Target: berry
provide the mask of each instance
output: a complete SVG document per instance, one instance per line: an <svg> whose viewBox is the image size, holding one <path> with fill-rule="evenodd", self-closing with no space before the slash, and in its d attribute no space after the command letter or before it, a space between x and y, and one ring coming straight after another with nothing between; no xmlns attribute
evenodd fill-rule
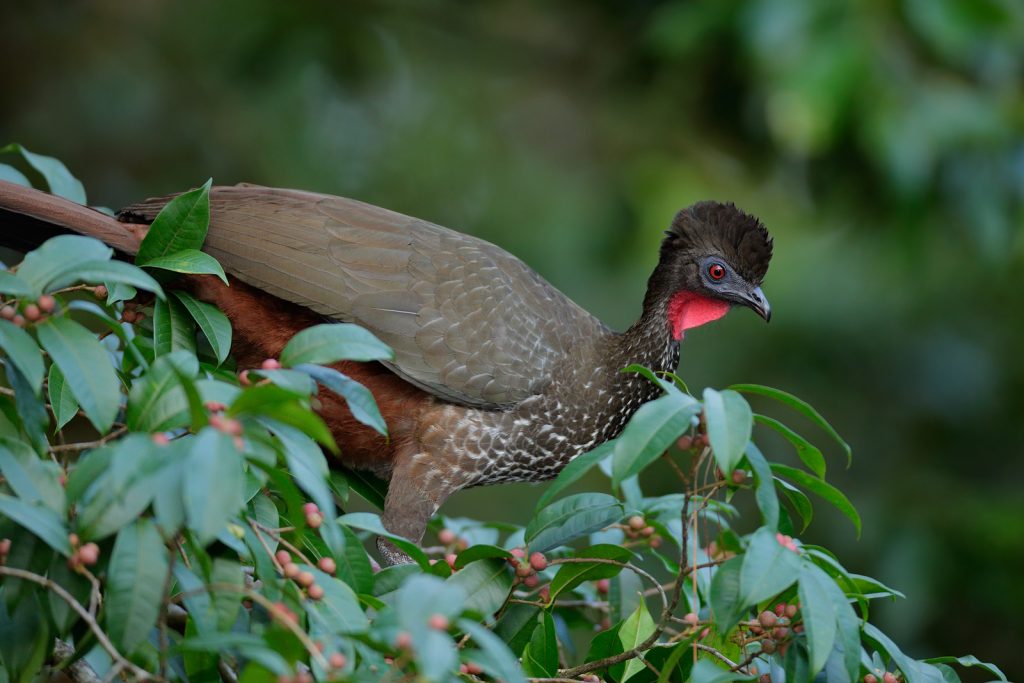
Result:
<svg viewBox="0 0 1024 683"><path fill-rule="evenodd" d="M662 545L663 541L662 537L656 534L649 539L649 544L651 548L656 549Z"/></svg>
<svg viewBox="0 0 1024 683"><path fill-rule="evenodd" d="M441 614L435 612L428 620L428 625L433 629L440 631L446 631L449 627L449 622L448 618Z"/></svg>
<svg viewBox="0 0 1024 683"><path fill-rule="evenodd" d="M539 583L539 578L535 573L523 579L523 584L526 588L531 589L535 588Z"/></svg>
<svg viewBox="0 0 1024 683"><path fill-rule="evenodd" d="M734 484L739 485L745 482L746 478L746 473L741 470L734 470L731 474L731 479Z"/></svg>
<svg viewBox="0 0 1024 683"><path fill-rule="evenodd" d="M75 533L71 532L68 536L69 542L72 548L77 548L80 542L79 536Z"/></svg>
<svg viewBox="0 0 1024 683"><path fill-rule="evenodd" d="M266 370L273 370L280 369L281 365L279 361L273 358L268 358L261 363L261 369Z"/></svg>
<svg viewBox="0 0 1024 683"><path fill-rule="evenodd" d="M777 649L777 645L775 641L771 639L766 639L761 642L761 651L766 654L773 654Z"/></svg>
<svg viewBox="0 0 1024 683"><path fill-rule="evenodd" d="M332 558L324 556L318 562L318 566L321 571L333 576L337 570L336 562Z"/></svg>
<svg viewBox="0 0 1024 683"><path fill-rule="evenodd" d="M298 618L296 614L282 602L277 602L272 605L271 615L280 620L296 624L298 623Z"/></svg>
<svg viewBox="0 0 1024 683"><path fill-rule="evenodd" d="M894 674L890 672L883 673L883 683L897 683L897 678Z"/></svg>
<svg viewBox="0 0 1024 683"><path fill-rule="evenodd" d="M523 563L518 565L515 572L517 576L521 578L525 578L531 576L534 572L533 568L528 564Z"/></svg>
<svg viewBox="0 0 1024 683"><path fill-rule="evenodd" d="M478 665L472 662L468 662L466 665L467 669L467 673L474 675L478 675L483 673L483 669Z"/></svg>
<svg viewBox="0 0 1024 683"><path fill-rule="evenodd" d="M239 383L244 386L247 386L251 384L251 380L249 379L249 375L248 370L244 370L238 374Z"/></svg>
<svg viewBox="0 0 1024 683"><path fill-rule="evenodd" d="M600 579L595 582L596 589L599 594L603 595L607 595L610 589L610 579Z"/></svg>
<svg viewBox="0 0 1024 683"><path fill-rule="evenodd" d="M630 528L636 531L643 529L646 525L644 518L638 515L634 515L629 518L627 522Z"/></svg>
<svg viewBox="0 0 1024 683"><path fill-rule="evenodd" d="M776 640L784 640L788 637L789 633L789 629L784 626L777 626L772 632L772 637Z"/></svg>
<svg viewBox="0 0 1024 683"><path fill-rule="evenodd" d="M524 548L517 547L510 550L510 553L516 558L522 559L526 557L526 553Z"/></svg>
<svg viewBox="0 0 1024 683"><path fill-rule="evenodd" d="M336 669L340 669L344 667L346 663L346 657L342 654L336 652L329 656L328 662L331 668Z"/></svg>
<svg viewBox="0 0 1024 683"><path fill-rule="evenodd" d="M9 554L11 548L12 542L10 538L4 538L0 540L0 558Z"/></svg>
<svg viewBox="0 0 1024 683"><path fill-rule="evenodd" d="M11 322L18 327L25 327L26 323L25 317L19 314L14 316Z"/></svg>
<svg viewBox="0 0 1024 683"><path fill-rule="evenodd" d="M295 576L295 580L300 586L308 588L314 584L315 578L313 574L307 571L301 571Z"/></svg>
<svg viewBox="0 0 1024 683"><path fill-rule="evenodd" d="M309 527L313 529L317 529L322 525L323 521L323 516L318 512L306 515L306 522Z"/></svg>
<svg viewBox="0 0 1024 683"><path fill-rule="evenodd" d="M468 539L461 537L456 540L456 547L459 551L463 551L467 549L470 545Z"/></svg>
<svg viewBox="0 0 1024 683"><path fill-rule="evenodd" d="M317 601L324 597L324 591L323 587L317 584L313 584L307 588L307 594L310 599Z"/></svg>
<svg viewBox="0 0 1024 683"><path fill-rule="evenodd" d="M798 611L798 605L794 604L788 604L786 607L785 613L788 618L794 618Z"/></svg>
<svg viewBox="0 0 1024 683"><path fill-rule="evenodd" d="M589 673L583 675L580 679L586 683L601 683L600 678L595 674Z"/></svg>
<svg viewBox="0 0 1024 683"><path fill-rule="evenodd" d="M758 616L758 620L761 626L765 628L771 628L775 626L777 622L777 616L772 612L765 610Z"/></svg>
<svg viewBox="0 0 1024 683"><path fill-rule="evenodd" d="M655 530L653 526L645 526L641 531L641 535L645 537L650 537L654 534Z"/></svg>
<svg viewBox="0 0 1024 683"><path fill-rule="evenodd" d="M275 557L279 564L284 565L288 564L292 561L291 554L287 551L282 549L276 552Z"/></svg>
<svg viewBox="0 0 1024 683"><path fill-rule="evenodd" d="M38 300L38 307L44 312L49 313L55 308L56 302L53 296L44 294Z"/></svg>
<svg viewBox="0 0 1024 683"><path fill-rule="evenodd" d="M550 586L546 584L542 586L538 594L539 599L545 603L549 601L550 597Z"/></svg>
<svg viewBox="0 0 1024 683"><path fill-rule="evenodd" d="M443 545L448 546L454 544L457 539L455 532L449 529L445 528L440 531L438 535L439 542Z"/></svg>
<svg viewBox="0 0 1024 683"><path fill-rule="evenodd" d="M863 679L863 683L878 683L878 679L875 675L868 673L870 674L865 675Z"/></svg>
<svg viewBox="0 0 1024 683"><path fill-rule="evenodd" d="M398 649L402 650L410 648L412 644L412 640L411 636L408 632L402 631L397 634L394 645Z"/></svg>
<svg viewBox="0 0 1024 683"><path fill-rule="evenodd" d="M758 683L772 683L772 679L770 675L766 673L761 675L758 680Z"/></svg>
<svg viewBox="0 0 1024 683"><path fill-rule="evenodd" d="M693 445L693 438L688 435L682 435L677 441L677 447L682 450L690 450Z"/></svg>
<svg viewBox="0 0 1024 683"><path fill-rule="evenodd" d="M313 683L313 679L311 674L307 671L298 671L294 679L294 683Z"/></svg>
<svg viewBox="0 0 1024 683"><path fill-rule="evenodd" d="M81 563L86 566L90 566L95 565L99 558L100 550L97 544L90 542L83 545L78 551L78 557Z"/></svg>
<svg viewBox="0 0 1024 683"><path fill-rule="evenodd" d="M166 434L161 432L162 433L155 433L151 435L151 439L156 445L161 446L165 446L170 443L170 439Z"/></svg>
<svg viewBox="0 0 1024 683"><path fill-rule="evenodd" d="M452 570L452 571L456 571L456 565L457 555L453 554L448 554L444 557L446 562Z"/></svg>
<svg viewBox="0 0 1024 683"><path fill-rule="evenodd" d="M710 633L710 628L708 627L709 628L704 628L701 632L699 636L699 639L704 639L708 637Z"/></svg>
<svg viewBox="0 0 1024 683"><path fill-rule="evenodd" d="M773 609L774 613L779 617L784 616L786 608L786 603L778 603Z"/></svg>
<svg viewBox="0 0 1024 683"><path fill-rule="evenodd" d="M288 562L283 565L283 575L287 578L292 579L296 579L302 571L297 564L293 562Z"/></svg>
<svg viewBox="0 0 1024 683"><path fill-rule="evenodd" d="M308 515L319 512L319 509L316 503L312 502L306 502L302 507L304 514L308 516Z"/></svg>
<svg viewBox="0 0 1024 683"><path fill-rule="evenodd" d="M692 626L696 626L699 622L699 618L697 614L692 612L688 612L683 618L683 621L691 625Z"/></svg>
<svg viewBox="0 0 1024 683"><path fill-rule="evenodd" d="M107 287L103 285L99 285L94 287L92 291L95 297L102 299L106 299L109 295Z"/></svg>
<svg viewBox="0 0 1024 683"><path fill-rule="evenodd" d="M0 315L3 319L10 320L14 318L16 314L15 308L9 305L0 308Z"/></svg>
<svg viewBox="0 0 1024 683"><path fill-rule="evenodd" d="M39 306L35 304L27 304L23 309L23 314L27 320L32 321L38 320L41 314Z"/></svg>
<svg viewBox="0 0 1024 683"><path fill-rule="evenodd" d="M546 558L541 552L535 552L530 555L529 563L532 568L537 571L541 571L545 569L548 563Z"/></svg>
<svg viewBox="0 0 1024 683"><path fill-rule="evenodd" d="M203 404L210 412L223 412L227 407L226 405L220 402L216 401L208 401Z"/></svg>

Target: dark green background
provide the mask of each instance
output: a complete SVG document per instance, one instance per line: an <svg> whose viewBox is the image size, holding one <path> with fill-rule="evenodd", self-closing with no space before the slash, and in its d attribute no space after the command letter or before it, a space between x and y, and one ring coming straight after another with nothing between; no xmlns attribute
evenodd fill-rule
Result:
<svg viewBox="0 0 1024 683"><path fill-rule="evenodd" d="M973 653L1001 664L1011 679L1024 678L1024 458L1024 306L1022 216L1024 185L1024 6L1017 0L804 0L621 2L282 2L278 0L5 3L0 8L0 59L5 73L0 105L0 137L61 158L85 181L92 202L112 206L197 185L212 175L219 184L247 181L349 195L488 238L519 255L587 308L621 329L636 315L658 242L675 210L699 198L728 199L761 216L775 236L776 256L764 286L775 311L769 326L745 310L687 336L681 372L694 388L757 381L789 390L816 404L853 443L856 463L848 472L834 451L829 476L849 493L865 518L863 539L825 506L804 538L836 549L850 569L875 576L908 593L909 601L875 610L879 624L915 655ZM525 521L538 490L513 486L461 493L446 508L447 513ZM644 482L653 495L662 479Z"/></svg>

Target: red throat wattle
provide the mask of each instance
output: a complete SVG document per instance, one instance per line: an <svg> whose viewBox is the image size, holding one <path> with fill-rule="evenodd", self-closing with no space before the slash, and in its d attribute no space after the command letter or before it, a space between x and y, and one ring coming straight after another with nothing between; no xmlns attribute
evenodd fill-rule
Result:
<svg viewBox="0 0 1024 683"><path fill-rule="evenodd" d="M727 302L702 296L693 292L681 291L674 295L668 304L668 321L672 331L673 340L681 340L685 330L697 327L716 320L724 316L728 311L730 306Z"/></svg>

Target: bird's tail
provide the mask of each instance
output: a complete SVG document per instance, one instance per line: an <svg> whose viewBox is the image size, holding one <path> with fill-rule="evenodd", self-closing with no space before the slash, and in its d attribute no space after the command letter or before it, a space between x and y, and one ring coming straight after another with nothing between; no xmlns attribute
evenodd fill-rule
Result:
<svg viewBox="0 0 1024 683"><path fill-rule="evenodd" d="M96 238L119 251L130 255L136 253L144 233L134 226L120 222L116 219L96 210L51 194L5 181L0 181L0 244L19 251L29 251L37 247L49 238L59 234L76 233Z"/></svg>

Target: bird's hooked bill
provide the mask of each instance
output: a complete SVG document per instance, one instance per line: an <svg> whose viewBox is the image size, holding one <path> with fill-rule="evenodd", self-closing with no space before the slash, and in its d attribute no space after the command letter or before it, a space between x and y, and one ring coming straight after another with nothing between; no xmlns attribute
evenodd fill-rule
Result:
<svg viewBox="0 0 1024 683"><path fill-rule="evenodd" d="M762 287L755 287L746 298L746 304L767 322L770 322L771 316L771 308L769 303L761 288Z"/></svg>

